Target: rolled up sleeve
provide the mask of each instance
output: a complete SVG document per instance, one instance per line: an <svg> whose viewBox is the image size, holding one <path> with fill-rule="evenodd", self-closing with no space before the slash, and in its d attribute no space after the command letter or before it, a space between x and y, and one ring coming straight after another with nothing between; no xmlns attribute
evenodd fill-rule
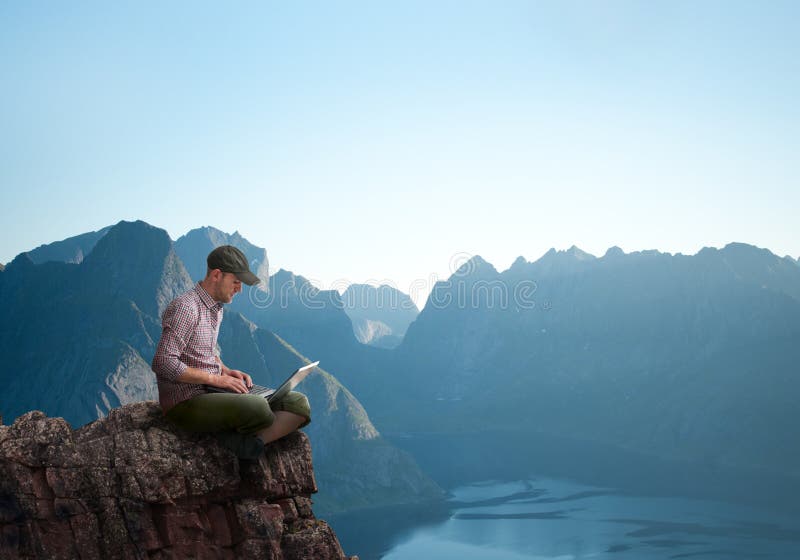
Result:
<svg viewBox="0 0 800 560"><path fill-rule="evenodd" d="M182 306L173 301L164 312L162 318L162 334L151 365L152 369L160 381L175 382L183 373L189 366L180 359L189 341L191 335L199 319L198 311L191 306Z"/></svg>

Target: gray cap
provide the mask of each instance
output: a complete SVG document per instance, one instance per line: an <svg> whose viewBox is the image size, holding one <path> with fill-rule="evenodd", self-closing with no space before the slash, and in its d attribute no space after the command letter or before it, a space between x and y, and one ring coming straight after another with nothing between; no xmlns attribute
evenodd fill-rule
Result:
<svg viewBox="0 0 800 560"><path fill-rule="evenodd" d="M229 245L224 245L218 247L209 253L207 260L208 269L218 269L222 271L235 274L239 280L248 285L255 285L260 283L260 279L250 271L246 256L236 247Z"/></svg>

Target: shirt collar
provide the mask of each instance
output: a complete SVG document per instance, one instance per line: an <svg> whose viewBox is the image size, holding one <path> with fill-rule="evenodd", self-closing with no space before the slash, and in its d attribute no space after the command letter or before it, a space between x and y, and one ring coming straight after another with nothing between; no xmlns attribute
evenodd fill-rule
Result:
<svg viewBox="0 0 800 560"><path fill-rule="evenodd" d="M214 300L208 292L203 288L199 282L195 285L195 289L199 296L201 301L210 309L222 309L223 304Z"/></svg>

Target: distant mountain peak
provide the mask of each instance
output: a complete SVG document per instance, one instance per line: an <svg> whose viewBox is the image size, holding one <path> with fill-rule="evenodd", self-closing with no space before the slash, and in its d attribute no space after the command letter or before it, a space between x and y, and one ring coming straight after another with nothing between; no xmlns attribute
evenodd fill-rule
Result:
<svg viewBox="0 0 800 560"><path fill-rule="evenodd" d="M280 268L277 272L272 275L272 278L278 281L296 280L298 278L303 278L296 275L293 272L283 268Z"/></svg>
<svg viewBox="0 0 800 560"><path fill-rule="evenodd" d="M586 261L591 261L596 259L596 257L582 250L573 244L568 250L557 250L554 248L549 249L536 263L563 262Z"/></svg>
<svg viewBox="0 0 800 560"><path fill-rule="evenodd" d="M719 259L719 250L714 247L703 247L693 256L700 261L706 260L704 261Z"/></svg>
<svg viewBox="0 0 800 560"><path fill-rule="evenodd" d="M383 293L388 293L397 292L404 295L407 295L395 287L388 284L381 284L377 286L371 284L361 283L351 283L345 291L345 292L364 293L372 292Z"/></svg>
<svg viewBox="0 0 800 560"><path fill-rule="evenodd" d="M319 291L309 280L302 276L285 269L281 268L275 274L270 277L270 284L276 286L292 285L296 290L301 289L309 290L309 293L315 293Z"/></svg>
<svg viewBox="0 0 800 560"><path fill-rule="evenodd" d="M596 259L596 257L582 250L575 245L572 245L567 251L566 253L571 256L579 260L592 260Z"/></svg>
<svg viewBox="0 0 800 560"><path fill-rule="evenodd" d="M96 244L113 226L109 225L97 231L88 232L70 237L63 240L41 245L29 252L31 259L34 263L39 264L50 261L80 264L93 249Z"/></svg>
<svg viewBox="0 0 800 560"><path fill-rule="evenodd" d="M195 239L194 240L204 239L209 241L214 247L228 243L228 239L230 236L225 232L213 226L208 225L191 230L179 238L176 242L178 242Z"/></svg>
<svg viewBox="0 0 800 560"><path fill-rule="evenodd" d="M728 259L767 259L780 258L768 249L759 247L751 244L740 242L730 242L720 249L713 247L706 246L696 253L696 256L705 257L709 257L713 256L717 258Z"/></svg>
<svg viewBox="0 0 800 560"><path fill-rule="evenodd" d="M745 243L739 242L731 242L719 251L724 255L729 255L734 254L743 256L748 255L755 257L771 257L776 256L770 250Z"/></svg>
<svg viewBox="0 0 800 560"><path fill-rule="evenodd" d="M538 260L540 261L544 259L548 259L552 258L558 254L558 252L555 248L551 248L543 255Z"/></svg>
<svg viewBox="0 0 800 560"><path fill-rule="evenodd" d="M207 226L202 226L189 231L187 235L194 232L205 233L215 233L226 234L224 231L214 226L209 225Z"/></svg>
<svg viewBox="0 0 800 560"><path fill-rule="evenodd" d="M524 274L530 264L526 258L521 255L514 260L514 261L503 274L510 272L513 274Z"/></svg>
<svg viewBox="0 0 800 560"><path fill-rule="evenodd" d="M647 257L655 257L664 256L669 257L672 255L667 252L662 252L658 250L654 249L645 249L647 250L635 251L629 254L631 255L635 255Z"/></svg>
<svg viewBox="0 0 800 560"><path fill-rule="evenodd" d="M203 226L189 231L175 241L175 248L193 279L198 280L204 277L206 272L206 256L215 248L222 245L233 245L240 249L246 256L249 262L251 271L263 281L255 289L265 289L269 276L269 261L266 249L255 245L242 236L238 230L231 234L212 226Z"/></svg>
<svg viewBox="0 0 800 560"><path fill-rule="evenodd" d="M609 248L605 253L604 258L610 258L608 257L615 258L625 256L625 252L618 246L614 246Z"/></svg>
<svg viewBox="0 0 800 560"><path fill-rule="evenodd" d="M122 221L110 228L80 265L98 285L94 287L96 292L109 294L122 293L128 294L138 307L153 317L158 317L169 302L175 297L192 286L191 279L173 249L173 244L167 232L138 219L134 222Z"/></svg>
<svg viewBox="0 0 800 560"><path fill-rule="evenodd" d="M723 250L754 250L761 251L766 249L761 249L753 245L741 242L730 242L724 246Z"/></svg>
<svg viewBox="0 0 800 560"><path fill-rule="evenodd" d="M139 263L143 257L153 256L153 243L158 244L160 249L167 250L171 247L171 241L166 231L139 220L131 222L123 220L112 226L102 238L98 241L93 250L85 259L86 265L92 265L102 260L109 260L124 262L134 259Z"/></svg>
<svg viewBox="0 0 800 560"><path fill-rule="evenodd" d="M480 255L475 255L465 262L454 272L452 276L457 277L475 276L496 275L497 272L493 265L484 260Z"/></svg>

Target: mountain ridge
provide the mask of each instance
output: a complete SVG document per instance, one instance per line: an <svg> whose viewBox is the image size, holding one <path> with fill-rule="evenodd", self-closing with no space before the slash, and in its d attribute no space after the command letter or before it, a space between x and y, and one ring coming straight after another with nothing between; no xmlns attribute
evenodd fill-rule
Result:
<svg viewBox="0 0 800 560"><path fill-rule="evenodd" d="M206 269L206 257L213 249L221 245L233 245L242 250L248 260L252 272L265 284L269 277L269 261L266 249L258 247L247 240L237 231L233 234L229 234L212 226L204 226L192 230L175 240L175 249L189 272L193 280L198 281L205 277Z"/></svg>
<svg viewBox="0 0 800 560"><path fill-rule="evenodd" d="M573 246L565 251L552 250L533 263L519 257L511 268L500 272L478 255L465 263L446 281L437 282L428 301L394 350L359 345L337 292L316 290L301 276L282 270L272 276L266 293L273 303L250 299L247 331L256 367L272 367L255 358L273 355L288 340L299 355L317 358L362 402L378 432L472 430L503 429L518 421L551 434L629 448L674 459L707 462L714 465L778 470L785 475L800 475L800 455L792 451L798 422L792 403L800 399L800 389L792 373L800 357L793 341L800 337L800 267L792 260L746 243L734 242L721 248L705 247L694 255L672 254L652 250L627 253L614 246L598 259ZM80 273L80 265L53 262L37 265L22 253L0 275L0 289L6 301L18 296L44 313L47 307L34 297L25 298L18 278L30 275L29 284L49 294ZM136 335L120 345L111 338L96 356L126 356L136 368L136 357L127 349L151 348L159 327L135 300L115 302L114 312L134 326ZM415 414L410 416L395 396L411 385L428 387L415 401ZM503 418L475 416L472 412L491 399L501 399L508 414ZM113 405L116 392L126 394L125 382L105 383L108 404ZM79 289L63 293L65 314L82 298ZM337 403L348 403L347 394L330 386L323 390ZM153 296L140 305L158 308ZM99 312L89 320L103 321ZM10 317L22 317L12 308ZM21 350L37 354L22 344Z"/></svg>
<svg viewBox="0 0 800 560"><path fill-rule="evenodd" d="M791 403L800 398L800 384L793 375L800 353L792 341L800 337L800 268L766 250L744 244L730 244L722 249L705 249L692 256L656 252L612 253L606 258L585 260L568 269L550 266L551 262L522 263L475 283L469 275L437 284L433 296L409 329L401 345L359 380L349 380L381 430L425 433L432 424L442 431L479 433L522 424L550 434L629 448L670 458L706 462L725 467L765 469L800 477L800 454L792 451L800 419ZM390 397L405 386L426 385L428 394L415 399L417 413L409 420ZM474 411L491 402L503 402L504 417L476 415Z"/></svg>
<svg viewBox="0 0 800 560"><path fill-rule="evenodd" d="M80 425L105 416L121 405L158 398L155 377L149 367L161 332L160 314L172 298L194 286L165 231L143 222L122 222L112 227L80 264L51 261L36 265L27 253L20 253L0 276L0 295L7 303L6 313L0 317L0 349L5 357L0 373L3 390L0 412L9 421L31 409L40 409ZM320 468L320 478L332 480L321 493L322 509L329 511L391 503L441 499L441 491L419 471L412 459L381 439L363 408L351 392L322 370L306 383L315 400L312 407L318 420L309 426ZM309 362L287 343L227 308L218 345L233 367L250 368L257 382L278 384L297 364ZM406 471L406 478L386 486L377 465ZM349 474L353 469L344 457L352 454L364 462L357 480ZM369 502L374 490L376 503Z"/></svg>
<svg viewBox="0 0 800 560"><path fill-rule="evenodd" d="M109 225L99 230L85 233L70 237L60 241L41 245L27 252L35 264L39 264L49 261L69 262L77 264L81 263L85 257L91 252L96 244L113 226Z"/></svg>

